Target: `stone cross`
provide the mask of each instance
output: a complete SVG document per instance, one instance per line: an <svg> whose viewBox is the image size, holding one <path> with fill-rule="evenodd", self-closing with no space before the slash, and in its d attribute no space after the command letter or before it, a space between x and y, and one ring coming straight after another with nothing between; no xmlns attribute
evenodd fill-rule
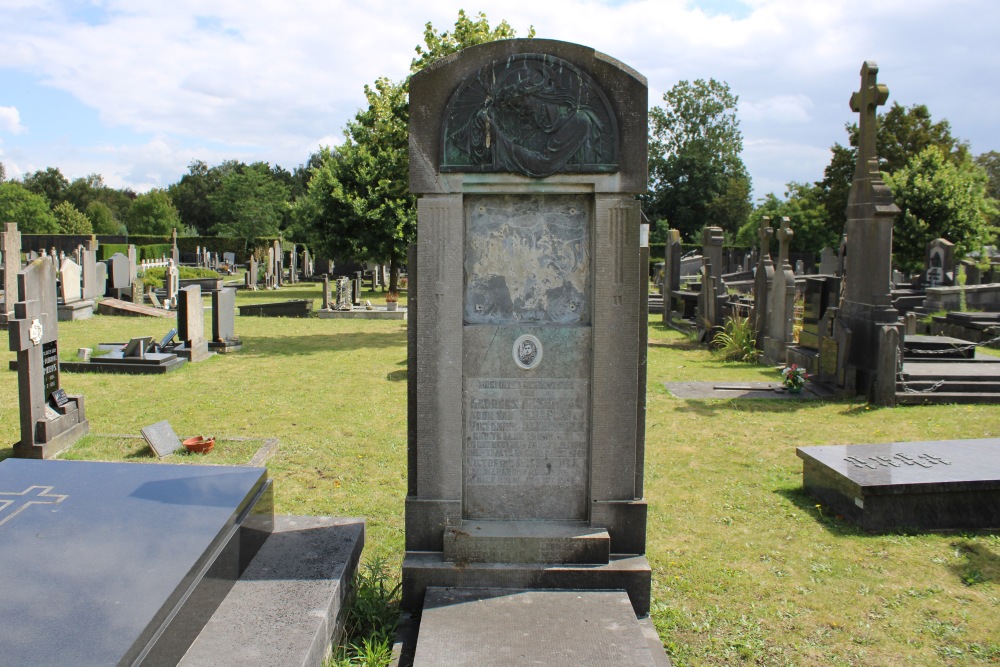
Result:
<svg viewBox="0 0 1000 667"><path fill-rule="evenodd" d="M69 496L50 493L54 487L34 485L20 492L0 492L0 527L29 506L34 505L48 505L59 504Z"/></svg>
<svg viewBox="0 0 1000 667"><path fill-rule="evenodd" d="M14 309L14 304L17 300L17 275L20 271L21 235L17 228L16 223L8 222L4 230L0 235L0 249L4 262L4 312L0 313L0 322L7 322Z"/></svg>
<svg viewBox="0 0 1000 667"><path fill-rule="evenodd" d="M774 272L774 267L770 255L770 243L775 231L770 224L771 218L763 215L758 233L760 244L754 282L754 304L752 314L753 325L756 334L755 338L757 347L763 349L767 326L768 295Z"/></svg>
<svg viewBox="0 0 1000 667"><path fill-rule="evenodd" d="M794 233L790 226L790 219L786 216L781 218L780 227L777 232L779 244L779 254L777 266L783 269L787 266L790 270L789 255L789 249Z"/></svg>
<svg viewBox="0 0 1000 667"><path fill-rule="evenodd" d="M180 264L179 249L177 243L177 231L175 227L172 232L172 245L171 258L173 261L175 266Z"/></svg>
<svg viewBox="0 0 1000 667"><path fill-rule="evenodd" d="M852 110L860 114L859 123L859 134L858 157L856 164L855 178L864 177L873 170L877 170L876 131L876 109L887 101L889 92L887 86L876 82L878 70L877 64L872 61L864 61L861 71L862 82L860 90L852 94L850 101L850 106ZM875 165L870 164L874 159Z"/></svg>
<svg viewBox="0 0 1000 667"><path fill-rule="evenodd" d="M762 216L761 222L758 231L758 236L760 245L759 256L759 261L764 261L764 258L770 259L770 247L771 239L774 234L774 229L770 226L771 216Z"/></svg>

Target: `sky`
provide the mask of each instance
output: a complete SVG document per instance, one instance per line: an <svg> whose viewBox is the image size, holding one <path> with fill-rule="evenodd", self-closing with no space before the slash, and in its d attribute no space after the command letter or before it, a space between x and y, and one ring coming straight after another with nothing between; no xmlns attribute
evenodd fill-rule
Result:
<svg viewBox="0 0 1000 667"><path fill-rule="evenodd" d="M662 95L680 80L713 79L725 81L739 98L738 116L744 139L743 158L753 178L754 198L784 193L785 183L819 181L834 143L848 143L844 125L857 119L848 106L851 93L860 87L860 68L865 59L879 64L879 81L889 87L889 103L926 104L935 120L948 119L954 136L969 142L974 155L1000 148L1000 50L995 41L1000 5L996 0L544 0L481 0L476 4L446 0L398 1L298 0L287 4L270 0L171 0L167 3L130 0L0 0L0 158L10 179L55 166L70 180L97 172L109 186L142 192L177 182L195 159L214 166L225 160L264 161L292 170L322 146L340 143L345 124L364 103L363 87L381 76L404 79L428 21L438 30L451 30L460 10L486 14L492 26L504 19L523 37L533 25L538 37L582 43L622 61L648 78L650 105L663 105Z"/></svg>

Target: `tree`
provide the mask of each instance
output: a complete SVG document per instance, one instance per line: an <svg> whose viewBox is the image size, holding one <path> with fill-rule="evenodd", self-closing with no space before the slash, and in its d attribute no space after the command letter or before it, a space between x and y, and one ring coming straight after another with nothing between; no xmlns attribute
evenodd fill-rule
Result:
<svg viewBox="0 0 1000 667"><path fill-rule="evenodd" d="M307 195L296 202L294 218L299 227L308 229L314 246L332 255L348 253L359 259L390 263L390 291L397 291L398 267L405 255L407 245L416 237L416 200L408 191L408 81L393 82L383 77L364 89L369 107L359 110L345 130L345 142L335 150L323 149L320 155L321 165L313 169ZM426 24L423 46L416 46L417 57L411 63L411 72L415 72L440 58L467 46L516 36L515 31L504 21L491 29L485 14L479 13L473 21L461 10L452 33L436 31L431 23ZM534 29L529 29L529 37L534 36Z"/></svg>
<svg viewBox="0 0 1000 667"><path fill-rule="evenodd" d="M952 163L959 164L968 158L968 145L952 136L950 123L946 120L934 123L926 105L914 105L908 108L895 101L887 111L876 116L876 147L881 172L892 174L906 166L912 158L930 146L935 146L945 154ZM831 148L832 158L824 173L824 179L818 183L824 190L824 204L831 218L831 224L842 227L846 222L846 207L857 158L858 124L847 124L845 128L849 136L849 148L836 144Z"/></svg>
<svg viewBox="0 0 1000 667"><path fill-rule="evenodd" d="M88 217L82 213L72 204L67 201L64 201L55 206L53 210L57 223L60 229L60 233L67 234L93 234L93 229L92 224Z"/></svg>
<svg viewBox="0 0 1000 667"><path fill-rule="evenodd" d="M168 192L184 225L195 229L199 234L206 235L220 222L210 201L211 197L217 193L222 186L222 179L229 173L245 165L236 161L227 161L218 166L210 168L204 161L196 160L189 164L189 172L182 177L179 182L169 186Z"/></svg>
<svg viewBox="0 0 1000 667"><path fill-rule="evenodd" d="M123 225L116 219L110 207L102 201L93 201L87 207L85 214L90 221L93 229L93 233L104 235L116 235L124 233Z"/></svg>
<svg viewBox="0 0 1000 667"><path fill-rule="evenodd" d="M738 100L725 82L699 79L693 82L680 81L662 97L666 105L650 109L650 138L649 157L650 189L645 198L646 215L651 219L665 218L688 239L694 239L705 225L719 226L732 235L745 223L752 207L749 197L750 178L741 157L743 142L736 113Z"/></svg>
<svg viewBox="0 0 1000 667"><path fill-rule="evenodd" d="M69 187L69 182L58 168L48 167L44 171L38 170L23 177L23 185L28 191L45 197L51 207L63 201L65 190Z"/></svg>
<svg viewBox="0 0 1000 667"><path fill-rule="evenodd" d="M34 234L50 234L59 233L59 227L48 203L44 196L32 192L16 182L2 182L0 186L0 220L17 222L20 232Z"/></svg>
<svg viewBox="0 0 1000 667"><path fill-rule="evenodd" d="M943 237L955 243L956 256L960 257L971 251L980 249L985 242L993 240L997 230L990 225L990 218L996 215L996 202L987 196L987 174L966 155L958 164L939 147L931 145L911 158L907 165L885 178L902 213L895 222L893 234L893 252L895 265L905 270L917 270L924 265L927 244L935 238Z"/></svg>
<svg viewBox="0 0 1000 667"><path fill-rule="evenodd" d="M169 235L173 229L180 226L180 219L176 209L164 189L154 189L144 194L138 195L131 205L126 222L128 232L132 234L151 235Z"/></svg>
<svg viewBox="0 0 1000 667"><path fill-rule="evenodd" d="M771 216L773 227L778 227L781 216L788 217L794 233L790 247L790 252L798 252L818 254L823 247L838 248L842 229L831 227L822 199L823 192L818 184L811 184L791 182L786 185L785 200L780 199L771 192L752 212L747 223L740 228L736 241L739 245L755 247L759 244L758 232L762 216Z"/></svg>
<svg viewBox="0 0 1000 667"><path fill-rule="evenodd" d="M268 163L257 163L232 171L223 177L219 190L208 197L217 221L212 233L244 239L248 248L251 240L258 237L277 236L288 207L288 187L274 178Z"/></svg>

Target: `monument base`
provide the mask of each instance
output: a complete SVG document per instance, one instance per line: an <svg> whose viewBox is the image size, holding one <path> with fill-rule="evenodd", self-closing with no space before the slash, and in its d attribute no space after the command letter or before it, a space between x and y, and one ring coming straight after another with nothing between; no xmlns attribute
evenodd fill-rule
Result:
<svg viewBox="0 0 1000 667"><path fill-rule="evenodd" d="M872 531L903 529L952 530L1000 528L1000 438L929 442L914 442L867 445L823 446L797 448L796 453L803 461L803 485L805 490L825 504L834 512Z"/></svg>
<svg viewBox="0 0 1000 667"><path fill-rule="evenodd" d="M88 319L92 317L94 313L94 306L95 304L93 300L88 300L84 301L78 301L67 304L59 304L57 308L57 315L58 321L71 321Z"/></svg>
<svg viewBox="0 0 1000 667"><path fill-rule="evenodd" d="M83 395L70 395L66 404L58 408L58 416L49 419L39 420L35 425L35 442L28 443L20 442L13 445L13 454L14 458L39 459L47 459L51 458L70 446L89 432L89 423L85 415ZM46 412L55 412L47 407Z"/></svg>
<svg viewBox="0 0 1000 667"><path fill-rule="evenodd" d="M403 564L402 610L416 613L423 606L425 593L428 587L494 588L562 590L624 590L628 593L635 615L641 617L648 615L650 607L651 569L645 556L629 555L612 555L608 564L485 563L446 562L440 552L406 552Z"/></svg>
<svg viewBox="0 0 1000 667"><path fill-rule="evenodd" d="M663 667L671 664L651 623L636 618L623 591L571 591L444 588L433 587L427 590L413 661L415 667L447 666L456 667L495 664L537 664L555 667L585 665L628 665L632 667Z"/></svg>

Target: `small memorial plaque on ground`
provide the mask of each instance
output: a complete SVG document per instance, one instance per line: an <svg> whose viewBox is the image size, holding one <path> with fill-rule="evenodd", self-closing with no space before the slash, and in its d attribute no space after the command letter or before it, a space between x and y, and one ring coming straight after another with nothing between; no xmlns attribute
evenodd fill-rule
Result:
<svg viewBox="0 0 1000 667"><path fill-rule="evenodd" d="M167 420L163 420L152 425L141 428L141 434L155 454L160 458L164 457L171 454L182 446L181 440L174 431Z"/></svg>

